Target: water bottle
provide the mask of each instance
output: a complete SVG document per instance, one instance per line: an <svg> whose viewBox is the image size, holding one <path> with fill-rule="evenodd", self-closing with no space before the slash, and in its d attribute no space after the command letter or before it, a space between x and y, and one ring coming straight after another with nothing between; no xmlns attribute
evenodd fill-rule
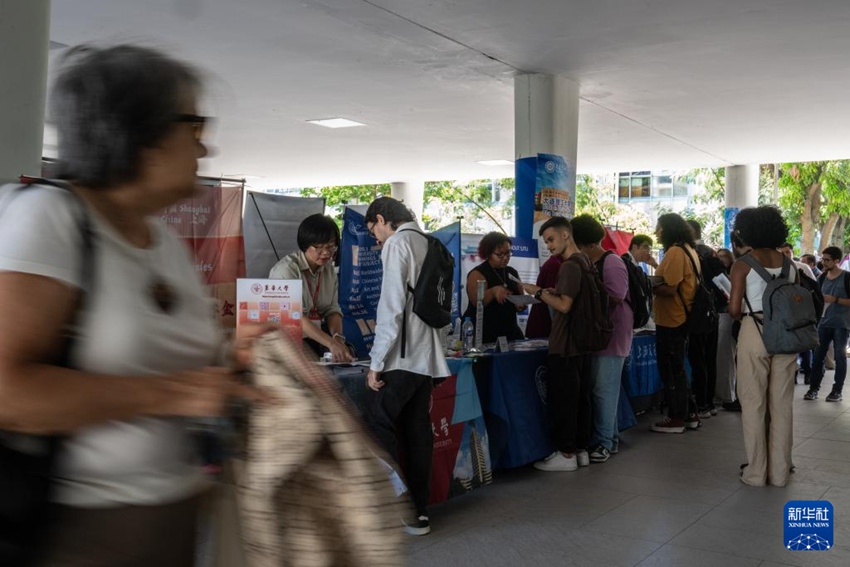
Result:
<svg viewBox="0 0 850 567"><path fill-rule="evenodd" d="M467 353L473 350L475 338L474 327L470 317L466 317L462 326L463 347L463 351Z"/></svg>

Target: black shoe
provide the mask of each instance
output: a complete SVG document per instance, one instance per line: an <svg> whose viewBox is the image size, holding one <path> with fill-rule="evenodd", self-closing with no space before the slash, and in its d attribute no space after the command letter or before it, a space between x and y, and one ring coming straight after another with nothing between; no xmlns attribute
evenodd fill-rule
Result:
<svg viewBox="0 0 850 567"><path fill-rule="evenodd" d="M818 398L818 392L817 390L809 389L803 397L804 400L810 401L817 400Z"/></svg>
<svg viewBox="0 0 850 567"><path fill-rule="evenodd" d="M842 401L842 393L838 391L833 390L825 399L828 402L838 402Z"/></svg>
<svg viewBox="0 0 850 567"><path fill-rule="evenodd" d="M725 402L722 406L725 411L737 412L741 412L742 410L739 400L736 400L732 402Z"/></svg>
<svg viewBox="0 0 850 567"><path fill-rule="evenodd" d="M420 536L427 535L431 530L428 515L421 514L414 520L404 522L404 529L407 534L415 536Z"/></svg>

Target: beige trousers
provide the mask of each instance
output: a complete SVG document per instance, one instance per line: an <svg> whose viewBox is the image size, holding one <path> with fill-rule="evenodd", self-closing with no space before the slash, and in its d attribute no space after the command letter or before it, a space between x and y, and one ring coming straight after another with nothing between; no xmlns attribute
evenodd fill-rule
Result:
<svg viewBox="0 0 850 567"><path fill-rule="evenodd" d="M773 485L784 486L787 482L790 471L793 439L793 405L794 377L796 370L796 355L771 355L766 352L760 333L752 317L744 317L739 337L737 366L738 394L742 409L743 436L748 462L741 479L747 484L755 486Z"/></svg>

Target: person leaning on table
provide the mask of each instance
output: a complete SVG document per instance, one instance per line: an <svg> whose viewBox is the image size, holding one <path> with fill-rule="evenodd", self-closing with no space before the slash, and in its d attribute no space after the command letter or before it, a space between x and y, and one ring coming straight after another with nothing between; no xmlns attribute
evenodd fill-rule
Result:
<svg viewBox="0 0 850 567"><path fill-rule="evenodd" d="M332 352L333 362L349 362L354 359L346 344L342 331L342 312L338 302L338 278L334 268L333 259L339 247L340 235L337 225L328 215L316 214L308 216L299 226L297 237L298 251L284 257L271 268L269 279L302 279L302 312L301 324L305 343L320 356L324 352Z"/></svg>
<svg viewBox="0 0 850 567"><path fill-rule="evenodd" d="M203 141L204 118L196 113L201 84L195 69L154 50L128 45L107 48L76 46L64 56L51 96L51 114L58 132L58 174L68 188L5 186L0 241L0 427L6 443L17 434L62 436L53 477L51 525L43 527L47 538L32 547L44 555L36 565L72 567L85 565L182 567L193 564L200 506L207 486L185 418L223 415L231 398L263 399L260 391L237 383L230 368L222 367L222 335L211 315L210 302L182 242L159 218L162 210L196 194L197 160L208 153ZM86 285L82 221L88 218L93 235L91 283ZM64 330L75 321L78 332L67 357L73 369L55 362L64 348Z"/></svg>

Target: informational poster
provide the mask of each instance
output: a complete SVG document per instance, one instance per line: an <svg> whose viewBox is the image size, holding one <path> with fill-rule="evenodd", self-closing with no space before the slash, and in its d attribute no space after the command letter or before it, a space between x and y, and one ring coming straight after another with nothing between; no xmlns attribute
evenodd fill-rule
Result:
<svg viewBox="0 0 850 567"><path fill-rule="evenodd" d="M561 156L550 154L538 154L535 156L516 160L516 222L517 236L527 238L538 238L537 229L549 218L553 216L573 217L575 208L575 164L570 164Z"/></svg>
<svg viewBox="0 0 850 567"><path fill-rule="evenodd" d="M339 280L339 303L343 313L343 333L348 341L355 347L358 357L364 357L368 355L374 340L376 315L383 275L381 251L376 241L366 228L363 214L346 206L343 216L343 228L341 238Z"/></svg>
<svg viewBox="0 0 850 567"><path fill-rule="evenodd" d="M523 283L534 283L536 282L540 267L538 260L538 239L516 237L512 239L511 251L512 253L509 265L517 270L519 277ZM517 321L524 334L530 309L527 305L524 310L518 314Z"/></svg>
<svg viewBox="0 0 850 567"><path fill-rule="evenodd" d="M237 326L253 323L268 323L280 325L287 333L292 340L300 342L302 338L301 322L302 314L302 279L293 280L271 279L237 279Z"/></svg>
<svg viewBox="0 0 850 567"><path fill-rule="evenodd" d="M180 202L162 211L159 218L179 235L191 251L196 272L207 287L208 294L215 300L217 316L223 328L231 332L236 328L236 279L245 276L245 259L242 229L242 184L224 185L218 181L211 181L206 185L201 185L195 196Z"/></svg>

